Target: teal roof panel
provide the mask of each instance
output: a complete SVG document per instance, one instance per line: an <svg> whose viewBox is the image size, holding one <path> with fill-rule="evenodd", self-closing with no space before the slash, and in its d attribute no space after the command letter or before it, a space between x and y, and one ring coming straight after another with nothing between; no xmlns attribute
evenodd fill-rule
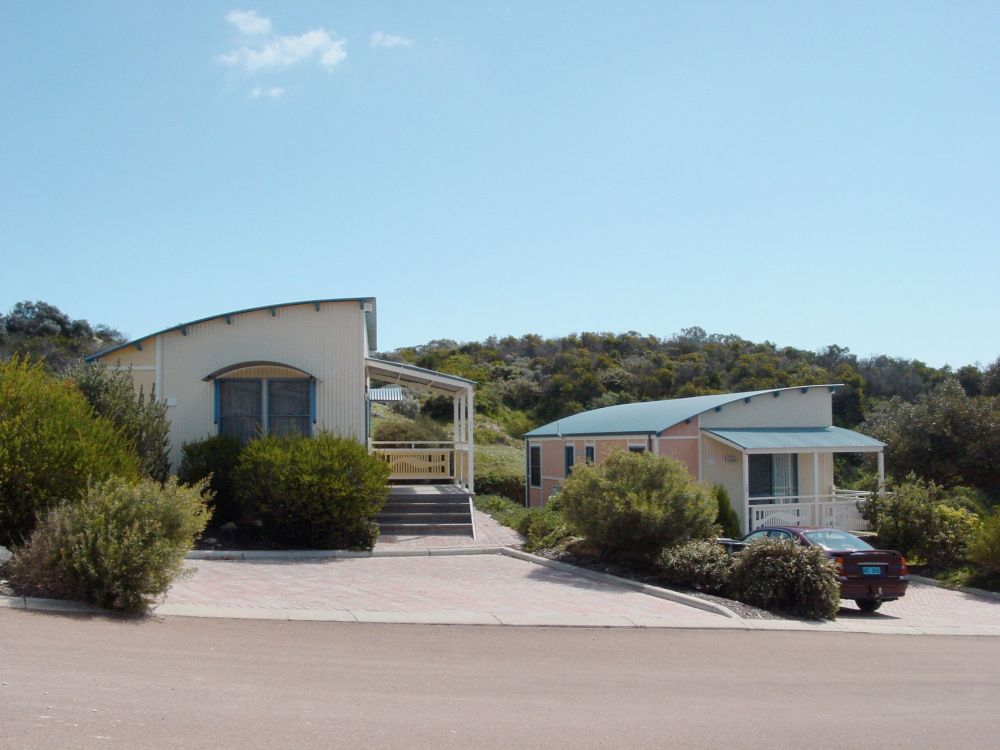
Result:
<svg viewBox="0 0 1000 750"><path fill-rule="evenodd" d="M871 437L843 428L829 426L806 428L719 428L703 429L706 433L723 439L748 451L753 451L800 449L804 451L817 450L833 451L838 450L856 451L863 450L880 450L885 444Z"/></svg>
<svg viewBox="0 0 1000 750"><path fill-rule="evenodd" d="M525 434L525 438L544 437L648 434L656 434L705 412L722 407L728 404L762 395L783 391L802 390L801 386L746 392L708 395L676 399L617 405L579 413L539 427ZM836 388L832 385L808 386Z"/></svg>

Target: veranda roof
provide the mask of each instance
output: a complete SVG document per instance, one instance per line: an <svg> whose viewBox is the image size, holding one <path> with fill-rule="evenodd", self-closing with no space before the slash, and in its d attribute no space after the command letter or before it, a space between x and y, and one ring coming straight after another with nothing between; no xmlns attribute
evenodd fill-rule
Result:
<svg viewBox="0 0 1000 750"><path fill-rule="evenodd" d="M884 448L885 444L869 436L839 427L822 427L796 428L716 428L702 429L705 433L720 438L724 441L747 451L767 453L800 451L805 452L817 451L830 452L867 452L878 451Z"/></svg>

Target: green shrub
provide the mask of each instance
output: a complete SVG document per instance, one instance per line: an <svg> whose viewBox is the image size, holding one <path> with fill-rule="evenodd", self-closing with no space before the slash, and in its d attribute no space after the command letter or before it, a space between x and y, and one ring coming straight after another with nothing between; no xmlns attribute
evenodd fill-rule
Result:
<svg viewBox="0 0 1000 750"><path fill-rule="evenodd" d="M525 549L529 551L554 547L563 539L569 535L569 530L562 513L551 505L541 507L527 508L506 498L498 496L476 496L473 501L477 509L490 515L499 523L517 531L525 537Z"/></svg>
<svg viewBox="0 0 1000 750"><path fill-rule="evenodd" d="M965 559L968 542L976 527L977 517L968 510L949 505L944 489L932 482L926 482L911 476L908 480L894 487L892 492L878 497L869 502L864 513L878 534L880 546L899 551L908 557L915 558L932 567L948 567L960 564Z"/></svg>
<svg viewBox="0 0 1000 750"><path fill-rule="evenodd" d="M370 456L364 446L352 439L322 433L314 437L291 436L279 437L269 436L251 442L242 450L235 473L235 486L237 501L243 509L259 517L263 524L263 531L276 541L293 546L344 549L372 549L379 531L375 519L388 494L389 465L376 456Z"/></svg>
<svg viewBox="0 0 1000 750"><path fill-rule="evenodd" d="M591 542L609 559L641 568L651 566L663 548L692 539L707 538L714 536L717 505L708 488L692 479L684 465L672 459L651 454L614 451L602 464L577 466L563 484L559 495L564 515L571 528Z"/></svg>
<svg viewBox="0 0 1000 750"><path fill-rule="evenodd" d="M182 483L191 484L204 479L209 479L209 486L214 496L213 507L213 520L216 524L225 522L242 520L242 515L235 498L233 479L242 446L239 438L233 436L217 435L182 445L182 456L177 476Z"/></svg>
<svg viewBox="0 0 1000 750"><path fill-rule="evenodd" d="M522 448L512 446L494 445L475 445L475 491L484 495L500 495L523 505L525 498L525 454Z"/></svg>
<svg viewBox="0 0 1000 750"><path fill-rule="evenodd" d="M765 539L755 542L734 555L730 581L730 592L739 600L757 607L814 619L833 619L839 607L839 585L834 562L828 558L820 547L805 547L794 541Z"/></svg>
<svg viewBox="0 0 1000 750"><path fill-rule="evenodd" d="M9 361L0 363L0 544L10 547L25 543L36 524L36 519L63 501L75 501L84 495L89 480L99 481L115 476L134 478L138 475L138 461L126 440L109 420L94 417L90 406L71 382L48 375L41 364L15 357Z"/></svg>
<svg viewBox="0 0 1000 750"><path fill-rule="evenodd" d="M995 578L1000 577L1000 510L996 510L983 520L973 535L968 547L968 559L976 568L975 572L989 578Z"/></svg>
<svg viewBox="0 0 1000 750"><path fill-rule="evenodd" d="M723 593L728 587L732 566L732 558L720 544L705 540L694 540L663 550L657 562L657 570L665 582L715 594Z"/></svg>
<svg viewBox="0 0 1000 750"><path fill-rule="evenodd" d="M450 439L447 431L444 427L425 415L421 415L412 420L401 418L379 420L373 427L372 436L373 440L380 441L411 442L416 441L444 441Z"/></svg>
<svg viewBox="0 0 1000 750"><path fill-rule="evenodd" d="M144 610L151 599L165 592L181 567L184 556L206 525L208 514L203 496L204 484L184 488L171 478L164 484L148 479L133 482L111 479L91 486L80 501L61 505L49 513L34 532L27 546L16 549L8 567L10 578L19 589L28 594L79 599L112 609L135 613Z"/></svg>
<svg viewBox="0 0 1000 750"><path fill-rule="evenodd" d="M112 370L100 363L86 363L71 369L68 374L91 406L96 416L106 418L116 425L138 456L141 474L163 482L169 474L169 424L164 403L155 397L155 390L151 390L148 399L142 391L135 392L130 370Z"/></svg>
<svg viewBox="0 0 1000 750"><path fill-rule="evenodd" d="M713 494L717 503L717 507L716 524L721 528L721 532L724 536L735 539L739 538L741 535L739 520L738 516L732 506L728 493L724 487L720 485L713 486Z"/></svg>

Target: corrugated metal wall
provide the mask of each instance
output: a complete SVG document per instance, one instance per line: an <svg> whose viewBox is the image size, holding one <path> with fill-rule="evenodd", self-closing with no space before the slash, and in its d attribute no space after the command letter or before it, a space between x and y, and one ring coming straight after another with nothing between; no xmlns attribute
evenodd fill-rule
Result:
<svg viewBox="0 0 1000 750"><path fill-rule="evenodd" d="M187 327L187 336L177 329L162 335L163 384L158 393L173 403L167 410L171 421L172 465L177 468L182 443L215 434L213 383L202 380L206 375L227 366L249 361L281 362L317 377L317 428L363 440L365 424L364 318L357 301L323 303L318 311L310 304L274 308L274 313L265 310L231 316L229 324L222 317Z"/></svg>
<svg viewBox="0 0 1000 750"><path fill-rule="evenodd" d="M831 393L824 387L812 387L805 394L798 390L784 391L776 398L771 395L754 396L748 404L742 401L726 405L719 411L710 410L699 416L701 428L722 427L760 427L765 428L788 427L816 427L832 425L832 406Z"/></svg>
<svg viewBox="0 0 1000 750"><path fill-rule="evenodd" d="M703 434L701 438L702 444L702 473L703 481L710 485L720 485L724 487L729 495L732 504L740 519L741 528L745 528L745 513L743 493L742 460L740 451ZM726 455L732 456L735 460L726 461Z"/></svg>

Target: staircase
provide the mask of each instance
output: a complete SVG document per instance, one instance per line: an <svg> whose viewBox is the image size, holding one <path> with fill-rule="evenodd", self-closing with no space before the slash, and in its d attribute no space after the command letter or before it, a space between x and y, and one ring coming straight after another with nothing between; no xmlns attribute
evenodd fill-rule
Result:
<svg viewBox="0 0 1000 750"><path fill-rule="evenodd" d="M451 485L397 485L391 487L389 498L377 518L382 536L438 535L460 535L475 537L469 492L460 487Z"/></svg>

